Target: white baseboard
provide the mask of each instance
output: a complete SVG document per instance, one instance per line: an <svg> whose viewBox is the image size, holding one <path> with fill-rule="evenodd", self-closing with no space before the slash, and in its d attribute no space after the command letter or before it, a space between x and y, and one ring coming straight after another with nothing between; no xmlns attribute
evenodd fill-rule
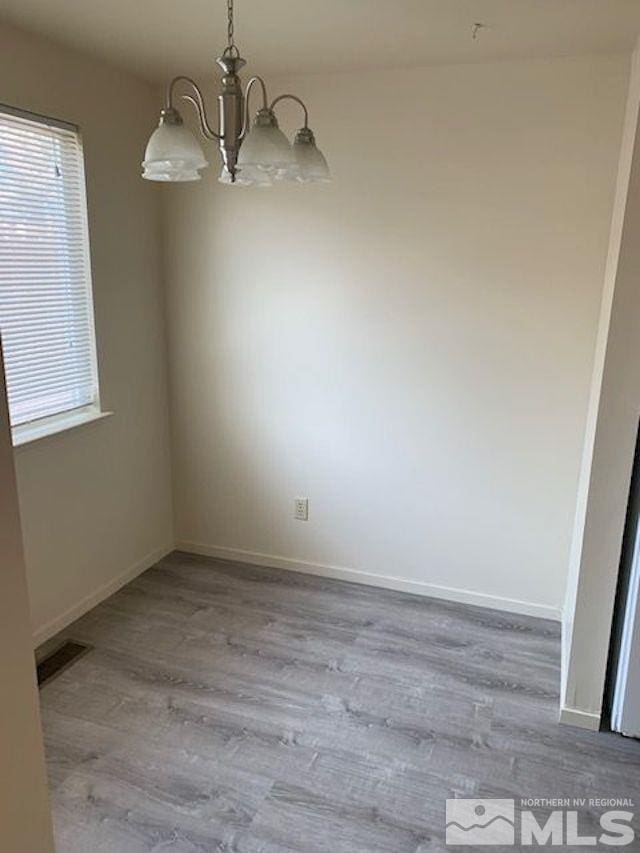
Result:
<svg viewBox="0 0 640 853"><path fill-rule="evenodd" d="M33 635L33 643L35 648L50 639L101 602L113 594L130 581L141 574L175 549L173 545L168 545L151 552L111 580L104 584L58 616L36 629Z"/></svg>
<svg viewBox="0 0 640 853"><path fill-rule="evenodd" d="M175 546L179 550L230 561L273 567L411 593L434 598L560 621L562 610L550 606L417 581L409 580L325 564L319 564L249 551L180 540ZM33 636L34 648L47 641L156 563L173 550L174 545L167 545L153 551L61 614L35 630ZM586 728L598 728L600 716L587 714L574 709L563 708L560 721ZM598 722L590 723L582 718L591 718Z"/></svg>
<svg viewBox="0 0 640 853"><path fill-rule="evenodd" d="M560 710L560 716L559 720L561 724L577 727L594 731L600 730L601 718L600 714L584 711L566 706L562 706Z"/></svg>
<svg viewBox="0 0 640 853"><path fill-rule="evenodd" d="M552 606L489 595L472 591L404 579L325 564L319 564L283 557L224 547L186 541L178 541L175 548L183 551L230 561L273 567L400 591L503 611L561 621L563 611Z"/></svg>

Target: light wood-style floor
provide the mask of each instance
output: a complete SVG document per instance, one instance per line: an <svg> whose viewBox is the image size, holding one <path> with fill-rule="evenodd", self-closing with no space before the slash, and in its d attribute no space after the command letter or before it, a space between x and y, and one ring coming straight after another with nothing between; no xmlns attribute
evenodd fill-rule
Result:
<svg viewBox="0 0 640 853"><path fill-rule="evenodd" d="M58 853L136 853L143 851L272 853L415 853L444 849L446 797L627 797L640 802L640 742L558 726L559 626L550 622L288 572L226 563L178 553L171 555L76 623L66 634L94 645L95 649L42 689L42 708ZM596 808L580 827L586 832L600 814Z"/></svg>

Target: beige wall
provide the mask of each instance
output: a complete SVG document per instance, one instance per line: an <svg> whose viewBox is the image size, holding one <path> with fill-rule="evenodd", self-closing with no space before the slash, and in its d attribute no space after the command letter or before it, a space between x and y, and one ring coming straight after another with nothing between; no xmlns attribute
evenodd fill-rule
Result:
<svg viewBox="0 0 640 853"><path fill-rule="evenodd" d="M374 582L557 617L563 604L573 516L625 100L628 60L623 57L578 58L279 80L278 89L298 92L311 104L311 123L335 171L333 186L249 191L218 186L212 168L203 184L164 189L177 539L189 548L356 577L345 570L363 571ZM292 519L293 497L310 497L310 521L303 524ZM284 125L300 126L292 106Z"/></svg>
<svg viewBox="0 0 640 853"><path fill-rule="evenodd" d="M9 428L2 361L0 353L0 648L0 843L2 850L18 853L53 853L53 840L41 736L32 645L32 637L13 458Z"/></svg>
<svg viewBox="0 0 640 853"><path fill-rule="evenodd" d="M570 59L279 80L278 90L293 89L309 99L313 125L335 171L333 186L234 191L218 186L212 169L203 184L163 188L174 437L173 445L177 538L185 546L230 556L273 562L555 617L564 601L566 570L628 70L624 56ZM158 107L157 93L128 75L8 27L0 29L0 101L80 123L85 145L102 400L114 417L22 448L16 457L34 627L40 641L158 557L173 541L156 188L139 180L139 160ZM292 499L300 494L310 498L310 522L292 520ZM289 131L300 122L290 105L281 114Z"/></svg>
<svg viewBox="0 0 640 853"><path fill-rule="evenodd" d="M640 136L638 130L640 99L640 52L639 48L634 55L627 107L598 336L576 518L565 614L563 661L563 719L596 728L600 719L614 603L640 409Z"/></svg>
<svg viewBox="0 0 640 853"><path fill-rule="evenodd" d="M139 179L139 166L148 132L157 119L155 99L149 86L95 61L7 27L0 27L0 101L80 124L84 138L94 294L102 400L105 408L115 412L112 417L18 449L16 461L34 631L40 641L131 574L145 566L173 542L165 368L163 312L160 272L157 188Z"/></svg>

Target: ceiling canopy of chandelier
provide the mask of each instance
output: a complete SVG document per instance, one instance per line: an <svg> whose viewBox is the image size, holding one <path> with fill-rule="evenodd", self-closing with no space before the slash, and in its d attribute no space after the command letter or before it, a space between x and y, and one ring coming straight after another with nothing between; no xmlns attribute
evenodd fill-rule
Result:
<svg viewBox="0 0 640 853"><path fill-rule="evenodd" d="M177 95L194 106L198 116L202 134L207 140L218 140L223 166L219 180L224 184L270 186L278 182L327 182L331 180L326 160L316 145L314 134L308 125L308 111L302 100L293 94L282 94L269 103L266 86L262 78L256 75L249 80L244 94L238 72L246 64L234 42L233 0L227 0L228 22L228 45L217 62L222 70L222 90L218 97L219 126L216 132L210 125L201 91L193 79L181 75L174 78L168 86L165 105L161 111L159 125L149 139L143 164L143 178L150 180L168 182L187 182L201 179L200 171L209 165L201 146L193 133L184 125L182 117L174 104ZM292 145L279 127L274 110L283 100L293 100L303 109L304 125L296 134ZM250 127L250 93L256 83L261 87L262 103Z"/></svg>

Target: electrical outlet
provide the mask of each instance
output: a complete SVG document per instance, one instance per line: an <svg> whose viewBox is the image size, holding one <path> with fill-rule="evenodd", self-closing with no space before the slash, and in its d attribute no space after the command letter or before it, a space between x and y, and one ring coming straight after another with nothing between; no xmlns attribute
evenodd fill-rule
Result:
<svg viewBox="0 0 640 853"><path fill-rule="evenodd" d="M309 516L308 515L308 498L294 498L294 518L298 520L307 521Z"/></svg>

